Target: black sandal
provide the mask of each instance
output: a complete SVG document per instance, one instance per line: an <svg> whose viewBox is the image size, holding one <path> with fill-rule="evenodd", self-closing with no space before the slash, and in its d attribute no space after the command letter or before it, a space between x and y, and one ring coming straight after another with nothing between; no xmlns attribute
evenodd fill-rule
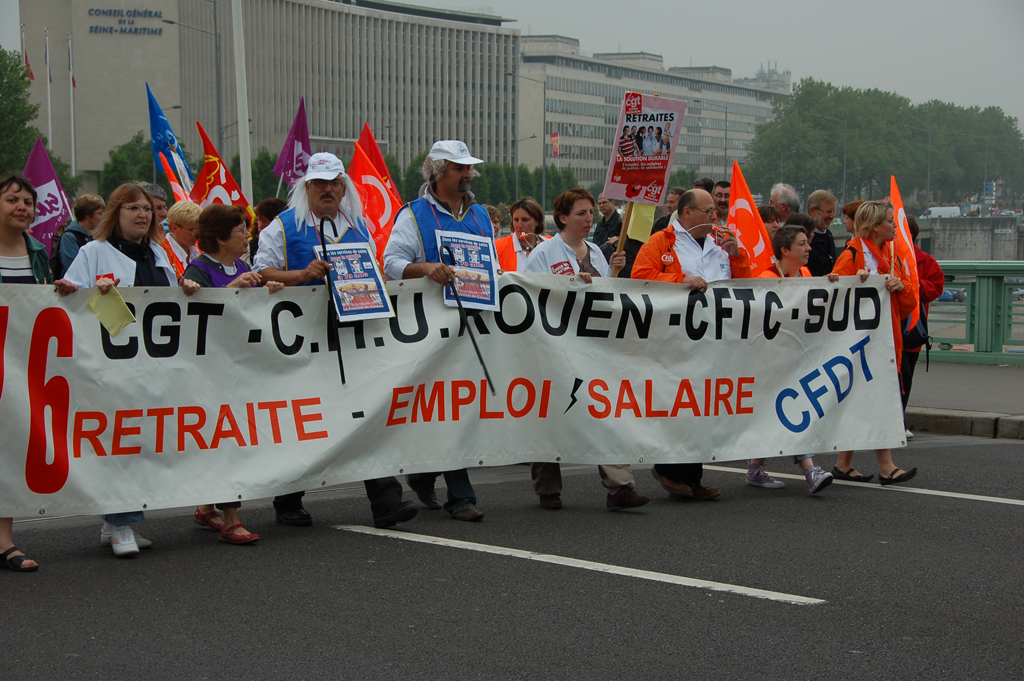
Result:
<svg viewBox="0 0 1024 681"><path fill-rule="evenodd" d="M29 572L38 570L39 564L27 567L22 567L23 563L30 558L24 555L16 556L10 555L19 549L15 546L12 547L0 554L0 560L2 560L2 565L8 569L19 572Z"/></svg>
<svg viewBox="0 0 1024 681"><path fill-rule="evenodd" d="M911 480L917 473L917 467L904 471L898 475L897 474L902 470L898 468L891 473L888 477L883 476L879 472L879 481L882 486L887 485L905 482Z"/></svg>
<svg viewBox="0 0 1024 681"><path fill-rule="evenodd" d="M840 471L837 467L833 467L831 472L834 479L856 482L868 482L873 479L874 475L851 474L854 469L852 466L846 472Z"/></svg>

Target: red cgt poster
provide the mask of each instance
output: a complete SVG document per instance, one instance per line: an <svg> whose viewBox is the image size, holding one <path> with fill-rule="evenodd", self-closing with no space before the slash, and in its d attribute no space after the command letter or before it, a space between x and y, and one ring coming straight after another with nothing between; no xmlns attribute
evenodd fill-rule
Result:
<svg viewBox="0 0 1024 681"><path fill-rule="evenodd" d="M671 171L679 133L686 107L685 101L627 92L620 113L617 137L605 182L603 194L609 198L658 205L662 202Z"/></svg>

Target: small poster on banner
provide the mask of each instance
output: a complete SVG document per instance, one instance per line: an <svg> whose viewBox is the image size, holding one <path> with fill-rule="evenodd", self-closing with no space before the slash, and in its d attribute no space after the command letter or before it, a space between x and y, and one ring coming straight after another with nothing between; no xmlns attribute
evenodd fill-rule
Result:
<svg viewBox="0 0 1024 681"><path fill-rule="evenodd" d="M603 195L611 199L656 205L661 204L664 199L686 107L685 101L631 92L626 92L622 107L604 187Z"/></svg>
<svg viewBox="0 0 1024 681"><path fill-rule="evenodd" d="M325 258L321 246L314 247L317 258L327 260L332 266L330 273L331 289L339 321L352 321L394 317L394 311L376 260L367 244L358 243L327 244L327 253Z"/></svg>
<svg viewBox="0 0 1024 681"><path fill-rule="evenodd" d="M470 234L440 231L436 232L441 260L450 267L455 274L457 288L463 307L482 310L498 311L496 267L492 241L488 238ZM450 286L445 286L444 291L444 305L451 307L458 307ZM453 261L445 247L451 250Z"/></svg>

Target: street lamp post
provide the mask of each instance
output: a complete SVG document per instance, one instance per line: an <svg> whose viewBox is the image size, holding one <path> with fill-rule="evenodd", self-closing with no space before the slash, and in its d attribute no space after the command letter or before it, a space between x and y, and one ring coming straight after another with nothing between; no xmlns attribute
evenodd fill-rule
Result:
<svg viewBox="0 0 1024 681"><path fill-rule="evenodd" d="M518 168L519 162L518 150L520 141L537 138L536 134L529 137L513 140L514 145L515 181L516 182L515 189L516 195L515 199L518 200L520 197L520 189Z"/></svg>
<svg viewBox="0 0 1024 681"><path fill-rule="evenodd" d="M725 124L723 148L723 179L728 180L728 118L729 112L728 107L728 103L709 102L695 97L692 101L703 106L713 105L722 107L725 115ZM699 118L698 123L699 126Z"/></svg>
<svg viewBox="0 0 1024 681"><path fill-rule="evenodd" d="M844 123L844 160L843 183L842 197L843 205L846 205L847 191L847 152L848 130L848 121L818 114L816 114L816 117Z"/></svg>
<svg viewBox="0 0 1024 681"><path fill-rule="evenodd" d="M213 4L213 19L214 27L213 31L185 24L169 19L162 19L163 23L174 25L212 35L215 39L215 63L217 110L217 144L219 152L223 152L223 130L222 91L221 56L221 34L218 28L218 0L206 0Z"/></svg>
<svg viewBox="0 0 1024 681"><path fill-rule="evenodd" d="M926 132L928 135L928 154L927 177L926 190L927 200L930 204L931 199L930 186L930 176L931 172L930 169L931 147L931 130L920 128L913 126L906 125L905 128Z"/></svg>
<svg viewBox="0 0 1024 681"><path fill-rule="evenodd" d="M984 207L984 195L987 184L987 169L989 149L989 137L985 137L968 134L963 134L963 136L971 137L979 139L983 139L986 141L983 186L982 191L979 195L980 203Z"/></svg>
<svg viewBox="0 0 1024 681"><path fill-rule="evenodd" d="M543 88L542 117L542 202L542 207L546 212L546 147L547 139L546 116L546 79L542 80L531 78L510 72L505 74L542 84ZM518 177L518 168L517 170L517 179Z"/></svg>

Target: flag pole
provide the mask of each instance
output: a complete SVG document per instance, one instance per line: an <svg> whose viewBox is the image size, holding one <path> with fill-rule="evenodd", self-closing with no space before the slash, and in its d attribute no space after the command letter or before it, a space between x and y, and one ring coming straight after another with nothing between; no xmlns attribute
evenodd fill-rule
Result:
<svg viewBox="0 0 1024 681"><path fill-rule="evenodd" d="M70 76L69 83L70 105L70 110L71 156L71 171L73 177L76 173L75 123L74 100L74 79L73 62L72 35L69 31L68 36L69 66Z"/></svg>
<svg viewBox="0 0 1024 681"><path fill-rule="evenodd" d="M615 253L622 252L627 238L629 222L633 208L634 202L629 201L623 215L619 238ZM611 276L612 278L616 278L621 268L616 267L612 269Z"/></svg>
<svg viewBox="0 0 1024 681"><path fill-rule="evenodd" d="M328 272L326 278L326 286L329 304L328 309L328 343L333 336L336 343L337 357L342 385L346 385L346 379L343 361L340 338L337 332L337 312L335 306L333 286L334 286L332 278L334 271L332 267ZM330 217L325 216L320 219L318 236L323 250L323 256L326 261L328 256L324 234L324 223L329 221L336 235L337 231L335 223Z"/></svg>
<svg viewBox="0 0 1024 681"><path fill-rule="evenodd" d="M283 177L279 177L279 181L276 192L275 193L275 198L279 198L279 194L283 181Z"/></svg>
<svg viewBox="0 0 1024 681"><path fill-rule="evenodd" d="M48 143L51 149L53 148L52 125L51 87L50 80L51 82L48 52L49 40L48 27L45 27L45 60L47 72L47 101Z"/></svg>

